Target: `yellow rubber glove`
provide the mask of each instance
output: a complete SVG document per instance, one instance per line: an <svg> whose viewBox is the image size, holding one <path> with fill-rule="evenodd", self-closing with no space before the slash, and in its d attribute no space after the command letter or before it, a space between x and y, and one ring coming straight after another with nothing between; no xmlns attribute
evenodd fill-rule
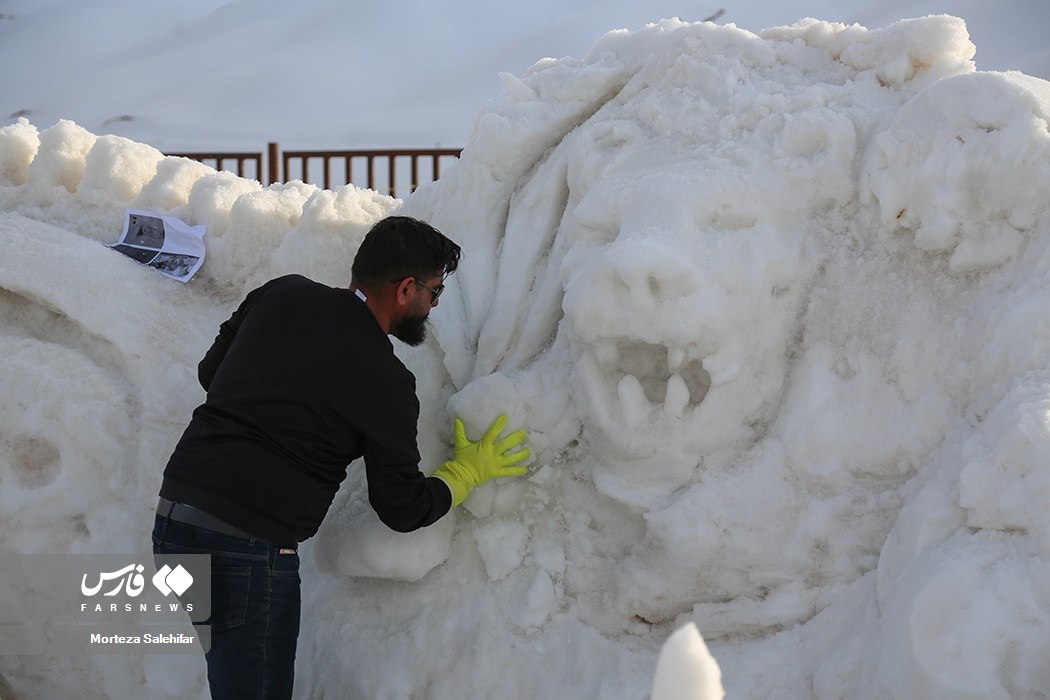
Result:
<svg viewBox="0 0 1050 700"><path fill-rule="evenodd" d="M454 422L454 457L433 473L448 484L453 494L453 508L463 502L473 488L496 477L522 476L528 472L526 467L517 465L530 457L531 453L527 448L513 452L508 452L523 443L527 437L524 430L513 432L501 441L499 438L508 421L507 414L501 414L490 426L479 442L468 440L463 422L457 417Z"/></svg>

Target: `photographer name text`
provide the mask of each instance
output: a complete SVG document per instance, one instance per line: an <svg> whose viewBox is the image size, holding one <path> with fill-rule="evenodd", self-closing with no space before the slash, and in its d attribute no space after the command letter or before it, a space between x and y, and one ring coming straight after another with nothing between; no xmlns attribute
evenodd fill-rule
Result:
<svg viewBox="0 0 1050 700"><path fill-rule="evenodd" d="M194 636L181 633L175 634L156 634L126 635L90 633L90 644L119 645L158 644L191 644L195 642Z"/></svg>

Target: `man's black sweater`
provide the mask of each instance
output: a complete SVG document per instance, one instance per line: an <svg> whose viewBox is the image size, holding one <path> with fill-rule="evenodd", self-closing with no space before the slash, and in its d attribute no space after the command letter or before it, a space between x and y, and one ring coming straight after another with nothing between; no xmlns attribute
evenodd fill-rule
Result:
<svg viewBox="0 0 1050 700"><path fill-rule="evenodd" d="M416 440L419 409L414 376L394 354L392 344L363 300L347 289L334 289L296 274L271 280L249 294L220 331L198 368L200 383L208 393L205 403L198 407L166 466L160 496L199 508L263 540L291 547L315 534L351 461L364 456L370 503L382 521L394 530L405 532L432 524L451 509L451 491L441 479L424 477L418 467L420 460Z"/></svg>

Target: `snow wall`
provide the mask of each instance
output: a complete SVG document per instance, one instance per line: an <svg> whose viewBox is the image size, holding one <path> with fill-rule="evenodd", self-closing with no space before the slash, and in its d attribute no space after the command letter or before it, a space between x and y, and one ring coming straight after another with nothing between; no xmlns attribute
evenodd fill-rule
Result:
<svg viewBox="0 0 1050 700"><path fill-rule="evenodd" d="M585 59L542 59L522 76L503 75L506 92L481 111L460 163L403 202L350 186L328 191L300 183L261 185L64 121L41 131L24 120L0 129L0 548L9 552L144 552L163 464L202 393L194 379L195 364L241 295L269 277L293 271L345 286L354 250L372 222L395 211L428 220L463 245L465 260L435 312L433 338L422 348L397 350L419 379L422 468L430 472L446 457L453 414L477 432L500 410L528 429L535 458L529 477L483 486L458 511L427 530L405 535L383 529L367 506L362 470L355 464L318 536L304 546L304 609L297 670L297 696L387 698L625 698L720 697L753 698L1006 698L1050 695L1050 364L1050 83L1015 73L979 73L963 21L945 16L903 21L877 31L811 20L754 34L734 27L671 21L605 35ZM185 697L206 694L199 658L101 656L78 659L2 658L0 671L26 697ZM181 286L98 244L116 240L126 206L152 209L207 226L208 260L193 282Z"/></svg>

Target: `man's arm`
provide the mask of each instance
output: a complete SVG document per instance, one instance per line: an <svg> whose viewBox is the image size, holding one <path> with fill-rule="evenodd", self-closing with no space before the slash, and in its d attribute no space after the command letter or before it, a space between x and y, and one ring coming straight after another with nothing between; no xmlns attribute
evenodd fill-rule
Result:
<svg viewBox="0 0 1050 700"><path fill-rule="evenodd" d="M425 477L419 469L420 457L416 441L419 404L410 382L388 394L378 405L370 406L363 448L370 503L382 522L395 531L408 532L433 524L450 510L452 503L452 493L444 482L434 477Z"/></svg>

